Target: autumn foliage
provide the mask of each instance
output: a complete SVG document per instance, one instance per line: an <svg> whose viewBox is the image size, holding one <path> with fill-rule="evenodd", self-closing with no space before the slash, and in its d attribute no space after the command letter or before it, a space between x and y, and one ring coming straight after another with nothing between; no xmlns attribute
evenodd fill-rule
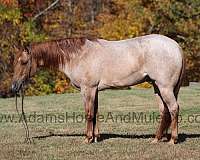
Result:
<svg viewBox="0 0 200 160"><path fill-rule="evenodd" d="M0 95L9 96L10 94L9 90L13 69L13 63L14 53L12 47L13 45L22 46L32 42L37 42L44 41L48 39L55 39L67 37L82 36L94 36L111 40L117 40L131 38L138 36L154 33L163 34L177 41L181 46L183 48L186 60L186 74L185 81L200 81L200 34L199 30L200 26L200 0L155 0L89 0L85 1L81 0L62 0L58 1L54 0L32 0L28 1L18 0L0 0L0 87ZM74 92L74 89L70 86L69 81L63 74L52 71L43 71L38 72L36 76L32 78L31 83L26 92L27 95L41 95L53 93L57 93ZM143 87L149 87L149 84L144 84Z"/></svg>

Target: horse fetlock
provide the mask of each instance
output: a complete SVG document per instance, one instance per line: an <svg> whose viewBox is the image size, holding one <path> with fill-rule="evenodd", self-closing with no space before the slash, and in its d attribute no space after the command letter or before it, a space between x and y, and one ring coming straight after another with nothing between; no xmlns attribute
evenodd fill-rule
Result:
<svg viewBox="0 0 200 160"><path fill-rule="evenodd" d="M168 144L173 145L177 143L177 139L175 139L171 138L169 142L168 143Z"/></svg>
<svg viewBox="0 0 200 160"><path fill-rule="evenodd" d="M94 139L94 143L97 143L98 142L98 138L100 137L95 137Z"/></svg>
<svg viewBox="0 0 200 160"><path fill-rule="evenodd" d="M94 133L95 138L96 137L100 137L99 130L95 130Z"/></svg>
<svg viewBox="0 0 200 160"><path fill-rule="evenodd" d="M161 141L159 140L161 139L155 138L154 139L151 143L151 144L155 144Z"/></svg>
<svg viewBox="0 0 200 160"><path fill-rule="evenodd" d="M92 137L85 136L87 137L85 138L84 143L88 144L93 142L94 140L94 138Z"/></svg>
<svg viewBox="0 0 200 160"><path fill-rule="evenodd" d="M163 136L163 131L159 130L156 135L155 138L156 139L161 140Z"/></svg>

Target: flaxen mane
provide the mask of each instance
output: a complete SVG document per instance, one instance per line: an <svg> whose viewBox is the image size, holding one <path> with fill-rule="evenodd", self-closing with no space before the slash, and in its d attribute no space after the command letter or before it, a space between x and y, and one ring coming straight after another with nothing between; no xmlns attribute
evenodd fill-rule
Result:
<svg viewBox="0 0 200 160"><path fill-rule="evenodd" d="M61 65L64 65L65 61L65 60L69 61L73 54L77 54L78 52L85 43L85 41L88 39L86 38L66 38L68 39L63 39L51 41L40 43L36 43L31 45L31 51L30 49L31 54L38 64L41 60L43 63L44 67L53 68L57 68Z"/></svg>

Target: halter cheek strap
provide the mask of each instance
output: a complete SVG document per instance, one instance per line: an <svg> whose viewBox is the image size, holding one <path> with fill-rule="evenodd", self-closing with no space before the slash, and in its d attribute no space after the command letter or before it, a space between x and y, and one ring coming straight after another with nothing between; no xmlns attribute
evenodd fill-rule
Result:
<svg viewBox="0 0 200 160"><path fill-rule="evenodd" d="M31 73L32 69L31 71L32 65L32 61L31 48L29 49L27 49L28 54L30 55L30 59L28 63L29 72L28 73L28 78L27 76L28 80L31 76Z"/></svg>
<svg viewBox="0 0 200 160"><path fill-rule="evenodd" d="M28 78L32 77L31 76L31 72L32 64L32 57L30 53L30 60L29 64L28 68L29 66L29 71Z"/></svg>

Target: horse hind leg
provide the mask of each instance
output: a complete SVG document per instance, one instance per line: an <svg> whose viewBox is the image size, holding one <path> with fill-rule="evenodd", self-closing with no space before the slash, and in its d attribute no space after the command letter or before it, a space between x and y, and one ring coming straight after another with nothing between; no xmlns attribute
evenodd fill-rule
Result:
<svg viewBox="0 0 200 160"><path fill-rule="evenodd" d="M153 85L154 85L155 96L159 106L160 117L161 117L160 123L156 132L156 134L155 138L152 142L152 143L156 143L160 141L162 139L164 131L165 133L165 130L167 135L167 131L171 123L171 119L170 114L168 108L166 104L163 100L160 93L158 86L154 83Z"/></svg>
<svg viewBox="0 0 200 160"><path fill-rule="evenodd" d="M97 142L99 137L100 137L99 131L98 116L98 90L95 92L97 92L95 96L94 109L94 117L93 121L94 131L94 142Z"/></svg>
<svg viewBox="0 0 200 160"><path fill-rule="evenodd" d="M174 94L173 87L165 87L159 86L160 93L163 100L167 106L171 117L171 140L169 142L170 144L174 144L177 143L178 135L178 120L179 108L176 97Z"/></svg>

